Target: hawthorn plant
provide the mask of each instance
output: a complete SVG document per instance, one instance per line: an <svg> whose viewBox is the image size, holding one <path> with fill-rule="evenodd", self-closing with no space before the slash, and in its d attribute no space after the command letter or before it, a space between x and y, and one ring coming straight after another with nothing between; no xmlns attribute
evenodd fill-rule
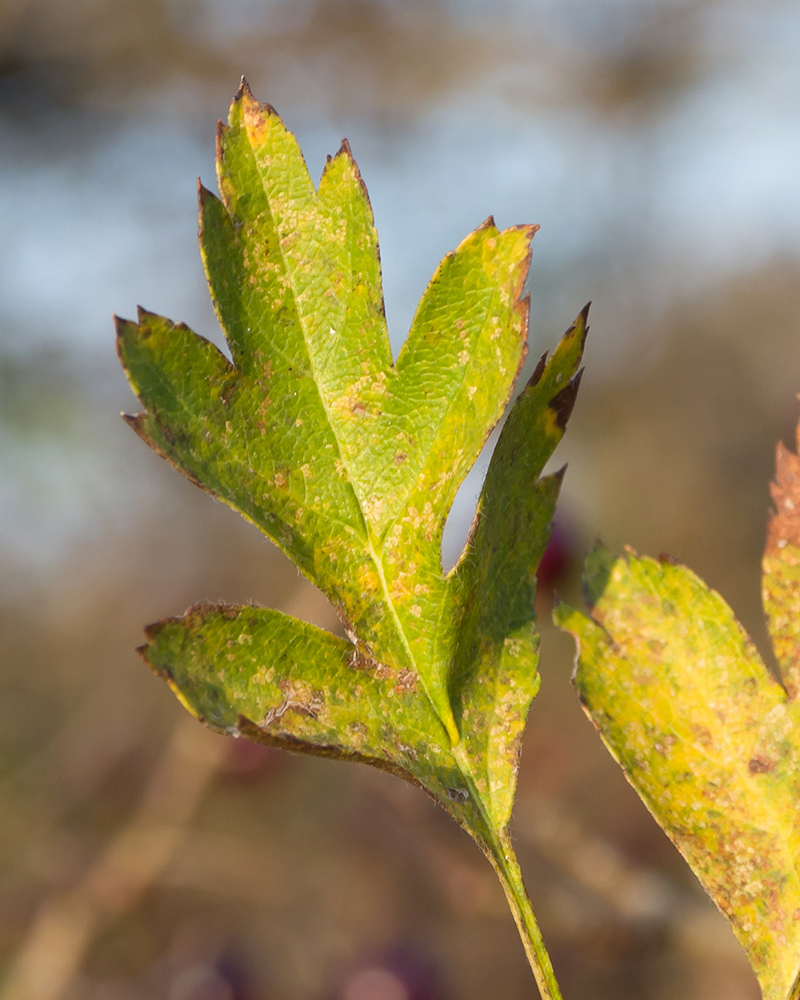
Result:
<svg viewBox="0 0 800 1000"><path fill-rule="evenodd" d="M141 310L137 322L118 320L118 355L146 412L125 418L146 443L186 476L254 522L330 600L341 618L345 639L266 607L203 605L149 627L141 655L193 714L213 729L284 748L375 765L424 788L469 832L490 860L502 883L543 998L561 997L508 834L524 723L539 684L535 604L536 570L547 543L562 474L540 475L564 431L578 391L587 312L580 314L549 360L543 357L509 414L491 461L470 538L456 567L442 572L441 535L457 490L504 411L526 354L528 299L522 296L535 226L498 230L490 217L443 259L419 304L407 340L393 362L385 321L377 237L367 193L346 141L314 187L296 140L272 108L258 104L244 81L218 134L218 198L200 186L200 248L212 297L234 361L185 326Z"/></svg>

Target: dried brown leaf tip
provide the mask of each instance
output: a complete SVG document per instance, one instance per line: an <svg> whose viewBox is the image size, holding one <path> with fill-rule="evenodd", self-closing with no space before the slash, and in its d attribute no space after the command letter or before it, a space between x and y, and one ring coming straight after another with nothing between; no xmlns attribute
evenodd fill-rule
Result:
<svg viewBox="0 0 800 1000"><path fill-rule="evenodd" d="M776 508L768 523L766 553L783 549L788 545L800 548L800 457L779 442L776 449L776 476L769 489ZM800 447L800 425L796 433L796 438Z"/></svg>
<svg viewBox="0 0 800 1000"><path fill-rule="evenodd" d="M767 622L784 686L791 697L796 698L800 692L800 457L779 443L777 447L775 480L771 485L771 494L776 508L768 521L766 545L763 562L762 592ZM797 438L800 443L800 426Z"/></svg>

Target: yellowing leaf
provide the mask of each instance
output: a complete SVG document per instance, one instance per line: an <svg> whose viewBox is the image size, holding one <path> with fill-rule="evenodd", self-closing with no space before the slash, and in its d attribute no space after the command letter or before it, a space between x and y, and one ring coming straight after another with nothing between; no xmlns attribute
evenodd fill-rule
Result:
<svg viewBox="0 0 800 1000"><path fill-rule="evenodd" d="M764 562L764 600L784 683L773 678L726 602L684 566L633 554L615 557L599 546L587 560L584 581L589 617L560 604L555 613L556 622L575 636L578 646L575 683L585 709L628 778L730 922L759 979L764 1000L796 1000L800 995L800 706L798 702L798 624L800 617L800 553L796 507L800 509L798 458L779 447L777 481L772 492L779 511L771 519Z"/></svg>
<svg viewBox="0 0 800 1000"><path fill-rule="evenodd" d="M548 362L544 357L510 413L488 471L471 540L454 572L441 571L441 537L456 492L510 398L526 349L528 301L521 297L535 226L498 230L490 218L443 259L418 307L407 341L393 364L384 318L377 237L365 188L347 144L328 163L315 189L295 139L272 109L258 104L244 84L218 137L219 200L201 187L201 248L211 292L233 361L181 324L141 311L137 322L118 321L118 354L146 413L127 419L143 439L187 476L259 526L327 596L340 614L347 641L269 609L204 605L150 627L142 655L193 713L215 729L287 748L368 763L394 772L426 789L471 833L499 873L544 998L560 996L520 875L508 834L524 720L539 684L534 575L548 538L561 475L539 478L566 425L576 394L587 319L583 312Z"/></svg>

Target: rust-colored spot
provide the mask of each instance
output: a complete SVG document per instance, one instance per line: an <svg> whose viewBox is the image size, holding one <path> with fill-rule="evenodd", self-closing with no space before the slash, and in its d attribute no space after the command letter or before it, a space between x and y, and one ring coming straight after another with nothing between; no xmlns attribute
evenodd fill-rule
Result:
<svg viewBox="0 0 800 1000"><path fill-rule="evenodd" d="M231 379L223 388L220 395L222 401L225 406L228 406L233 395L236 389L237 384L235 379Z"/></svg>
<svg viewBox="0 0 800 1000"><path fill-rule="evenodd" d="M407 459L407 455L405 452L399 451L394 455L394 461L396 465L400 465Z"/></svg>
<svg viewBox="0 0 800 1000"><path fill-rule="evenodd" d="M409 692L415 692L417 688L417 678L413 671L408 670L399 672L397 679L397 683L394 690L398 694Z"/></svg>
<svg viewBox="0 0 800 1000"><path fill-rule="evenodd" d="M775 480L770 487L771 495L776 508L768 523L765 554L769 555L780 551L788 544L800 547L800 459L798 455L788 450L782 443L778 443L776 453L776 473ZM800 441L800 426L797 433Z"/></svg>
<svg viewBox="0 0 800 1000"><path fill-rule="evenodd" d="M762 757L755 757L749 761L749 770L751 774L769 773L773 770L775 766L774 762Z"/></svg>
<svg viewBox="0 0 800 1000"><path fill-rule="evenodd" d="M666 757L673 746L678 742L678 738L674 734L670 733L665 735L662 739L654 744L654 749L661 755Z"/></svg>

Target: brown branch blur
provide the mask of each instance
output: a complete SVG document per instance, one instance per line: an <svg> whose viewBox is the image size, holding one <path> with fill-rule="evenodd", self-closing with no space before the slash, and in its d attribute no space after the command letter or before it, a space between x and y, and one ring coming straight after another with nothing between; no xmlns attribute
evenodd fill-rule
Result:
<svg viewBox="0 0 800 1000"><path fill-rule="evenodd" d="M210 734L187 715L176 724L167 747L152 774L133 818L117 835L76 887L46 902L34 922L0 993L1 1000L58 1000L69 987L97 931L108 921L133 907L169 864L185 837L187 827L223 759L226 747L225 739Z"/></svg>

